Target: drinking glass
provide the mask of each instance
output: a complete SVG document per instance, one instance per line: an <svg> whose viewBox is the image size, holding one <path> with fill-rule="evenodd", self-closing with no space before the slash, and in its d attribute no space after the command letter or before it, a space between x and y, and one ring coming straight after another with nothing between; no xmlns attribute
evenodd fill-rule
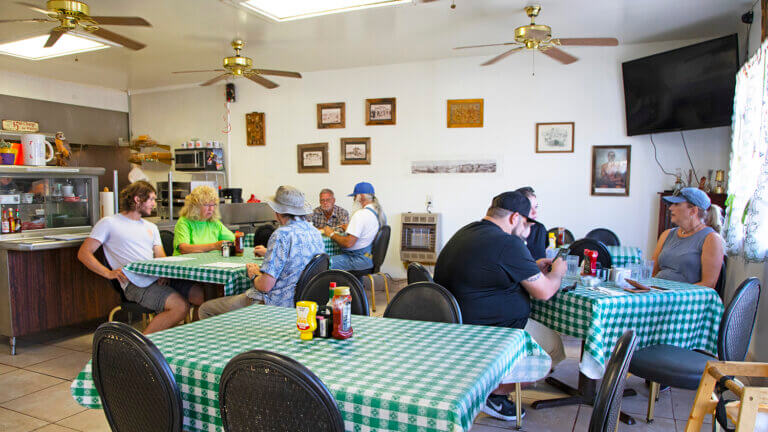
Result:
<svg viewBox="0 0 768 432"><path fill-rule="evenodd" d="M567 276L577 276L579 273L579 257L575 255L569 255L566 257L567 269Z"/></svg>
<svg viewBox="0 0 768 432"><path fill-rule="evenodd" d="M642 276L641 274L642 279L648 279L652 277L653 270L654 268L654 264L655 264L653 260L646 260L643 262L642 269Z"/></svg>

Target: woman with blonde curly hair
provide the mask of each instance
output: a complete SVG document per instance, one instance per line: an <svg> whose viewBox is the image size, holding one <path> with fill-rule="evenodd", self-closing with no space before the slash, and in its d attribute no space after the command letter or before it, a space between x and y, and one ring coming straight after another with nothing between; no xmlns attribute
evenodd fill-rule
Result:
<svg viewBox="0 0 768 432"><path fill-rule="evenodd" d="M218 196L212 187L206 186L198 186L190 194L185 197L185 203L180 213L180 217L175 227L174 234L174 255L220 250L223 241L234 241L234 234L221 223L218 208Z"/></svg>

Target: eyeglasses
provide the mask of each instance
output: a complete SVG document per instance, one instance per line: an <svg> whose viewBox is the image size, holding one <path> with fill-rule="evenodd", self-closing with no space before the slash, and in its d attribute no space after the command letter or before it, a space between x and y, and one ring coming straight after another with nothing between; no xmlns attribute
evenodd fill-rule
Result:
<svg viewBox="0 0 768 432"><path fill-rule="evenodd" d="M214 204L203 204L202 206L204 207L215 208L216 206L215 202Z"/></svg>

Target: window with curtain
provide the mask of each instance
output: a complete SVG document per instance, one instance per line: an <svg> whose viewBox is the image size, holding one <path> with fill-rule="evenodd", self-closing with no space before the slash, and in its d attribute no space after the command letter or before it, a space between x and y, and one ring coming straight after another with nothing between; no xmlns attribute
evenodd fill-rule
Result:
<svg viewBox="0 0 768 432"><path fill-rule="evenodd" d="M735 91L731 154L725 229L726 250L731 255L742 255L748 262L765 262L768 258L768 81L768 41L764 41L753 57L743 65L737 75Z"/></svg>

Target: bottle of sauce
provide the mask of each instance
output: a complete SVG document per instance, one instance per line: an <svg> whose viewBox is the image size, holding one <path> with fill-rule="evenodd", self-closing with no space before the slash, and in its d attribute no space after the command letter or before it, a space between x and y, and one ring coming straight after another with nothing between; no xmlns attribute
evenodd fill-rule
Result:
<svg viewBox="0 0 768 432"><path fill-rule="evenodd" d="M346 339L351 337L353 333L353 329L351 323L351 301L350 288L343 286L335 288L335 294L332 301L333 311L333 325L332 336L336 339Z"/></svg>
<svg viewBox="0 0 768 432"><path fill-rule="evenodd" d="M596 276L596 266L597 262L598 252L593 250L585 249L584 254L582 274L584 276Z"/></svg>
<svg viewBox="0 0 768 432"><path fill-rule="evenodd" d="M10 233L10 222L7 215L7 210L3 210L2 217L1 225L2 227L0 232L3 234L7 234Z"/></svg>
<svg viewBox="0 0 768 432"><path fill-rule="evenodd" d="M9 231L7 232L11 233L15 233L16 231L16 222L14 216L14 211L11 207L8 211Z"/></svg>
<svg viewBox="0 0 768 432"><path fill-rule="evenodd" d="M19 208L16 209L15 226L15 232L17 233L21 233L22 231L22 221L20 217L20 215Z"/></svg>
<svg viewBox="0 0 768 432"><path fill-rule="evenodd" d="M240 232L241 231L237 231L234 233L235 237L234 243L235 247L235 256L243 256L244 250L244 233Z"/></svg>
<svg viewBox="0 0 768 432"><path fill-rule="evenodd" d="M555 249L557 248L556 234L554 232L550 232L549 234L548 232L548 248Z"/></svg>
<svg viewBox="0 0 768 432"><path fill-rule="evenodd" d="M297 327L300 333L300 340L312 340L314 332L317 327L316 315L317 311L317 303L310 301L301 301L296 303L297 321Z"/></svg>

